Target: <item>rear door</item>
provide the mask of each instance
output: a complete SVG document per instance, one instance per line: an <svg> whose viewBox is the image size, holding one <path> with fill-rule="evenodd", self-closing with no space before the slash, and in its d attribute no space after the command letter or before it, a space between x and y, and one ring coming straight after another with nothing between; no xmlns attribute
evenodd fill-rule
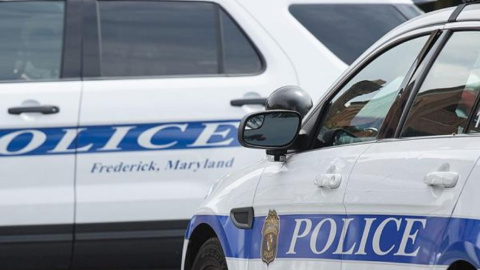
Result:
<svg viewBox="0 0 480 270"><path fill-rule="evenodd" d="M169 268L179 264L184 232L188 220L205 196L211 184L219 177L263 157L264 153L240 148L236 138L238 121L248 112L264 108L258 102L241 106L232 106L231 101L237 99L266 97L277 88L286 85L297 84L295 73L284 54L262 29L234 1L225 1L223 6L213 2L187 1L87 1L84 43L84 88L81 108L77 166L77 202L76 217L78 228L75 266L87 268L96 265L127 267L154 267L162 263ZM117 233L105 238L103 232L113 231Z"/></svg>
<svg viewBox="0 0 480 270"><path fill-rule="evenodd" d="M430 268L438 258L443 239L442 235L466 181L480 155L479 141L477 137L464 135L470 119L476 114L473 109L480 92L480 79L478 71L480 67L480 49L476 44L480 38L480 31L460 31L451 33L447 30L438 42L447 42L437 57L433 50L430 59L432 63L419 70L419 74L427 73L426 77L418 76L420 85L415 85L409 109L404 114L405 120L402 128L398 131L396 139L381 141L371 146L359 159L352 172L346 193L345 202L348 215L365 230L350 230L347 234L347 241L350 246L362 245L364 251L346 256L342 269L358 269L359 266L371 269L409 269Z"/></svg>
<svg viewBox="0 0 480 270"><path fill-rule="evenodd" d="M79 36L78 24L72 23L76 16L69 17L70 11L80 9L77 1L66 2L62 1L0 1L0 257L0 269L68 269L70 262L73 236L74 208L75 147L73 142L78 124L81 84L79 76L80 51L76 50Z"/></svg>

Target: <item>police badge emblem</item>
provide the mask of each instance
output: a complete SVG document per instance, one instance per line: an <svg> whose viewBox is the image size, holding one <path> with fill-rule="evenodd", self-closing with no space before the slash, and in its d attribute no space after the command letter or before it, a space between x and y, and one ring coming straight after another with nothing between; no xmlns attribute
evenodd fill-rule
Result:
<svg viewBox="0 0 480 270"><path fill-rule="evenodd" d="M279 218L275 210L269 210L268 216L265 219L264 224L262 230L262 238L261 253L262 261L268 265L274 261L277 255L278 242L278 238L280 229L280 225Z"/></svg>

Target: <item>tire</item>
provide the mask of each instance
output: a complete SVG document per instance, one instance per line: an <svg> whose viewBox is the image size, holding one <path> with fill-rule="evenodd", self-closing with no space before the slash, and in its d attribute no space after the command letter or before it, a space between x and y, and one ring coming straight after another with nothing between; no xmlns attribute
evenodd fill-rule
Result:
<svg viewBox="0 0 480 270"><path fill-rule="evenodd" d="M192 270L228 270L226 261L225 256L220 243L217 238L211 238L205 242L201 247L193 263Z"/></svg>

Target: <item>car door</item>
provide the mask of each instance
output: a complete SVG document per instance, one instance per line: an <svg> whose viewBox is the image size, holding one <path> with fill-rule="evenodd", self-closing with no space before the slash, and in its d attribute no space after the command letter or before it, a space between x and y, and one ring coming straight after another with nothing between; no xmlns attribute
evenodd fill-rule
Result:
<svg viewBox="0 0 480 270"><path fill-rule="evenodd" d="M419 70L420 79L414 87L409 105L405 111L403 124L397 132L397 138L377 142L361 155L352 172L348 185L345 200L348 217L367 229L358 231L352 230L347 233L348 244L355 246L363 244L363 252L351 254L345 257L343 269L357 269L368 265L368 269L408 269L431 268L442 253L437 252L443 247L443 233L466 181L480 155L480 149L477 137L463 135L468 128L469 120L476 114L473 109L477 101L480 83L478 72L480 65L480 49L474 43L480 39L480 31L455 31L447 30L438 41L444 47L439 54L432 52L425 68Z"/></svg>
<svg viewBox="0 0 480 270"><path fill-rule="evenodd" d="M298 84L292 65L273 40L233 1L222 2L222 6L215 2L189 1L87 1L85 9L84 62L84 89L82 97L77 164L77 240L75 266L88 268L100 265L128 267L149 267L161 264L172 268L179 265L184 232L187 223L215 180L227 173L264 157L263 153L241 148L236 137L239 120L247 112L263 109L264 98L280 86ZM105 232L117 232L111 237L100 237Z"/></svg>
<svg viewBox="0 0 480 270"><path fill-rule="evenodd" d="M75 150L72 144L78 123L81 86L79 79L79 53L72 44L79 36L76 27L66 13L73 8L78 8L78 2L52 1L0 1L0 176L0 269L68 269L70 262L73 237L74 207Z"/></svg>
<svg viewBox="0 0 480 270"><path fill-rule="evenodd" d="M249 262L249 269L264 269L266 263L269 269L342 269L342 257L352 252L351 248L344 245L347 230L353 221L347 217L343 201L351 172L360 155L375 144L381 126L395 98L399 92L403 81L415 66L416 60L428 39L428 35L423 35L396 46L392 45L369 57L363 65L353 70L350 77L343 81L321 106L320 119L310 118L307 123L320 120L318 128L313 129L315 142L312 150L288 155L284 163L272 162L267 165L260 180L255 196L254 203L255 222L254 226L255 234L250 247L253 260ZM266 232L276 218L278 226L276 238Z"/></svg>

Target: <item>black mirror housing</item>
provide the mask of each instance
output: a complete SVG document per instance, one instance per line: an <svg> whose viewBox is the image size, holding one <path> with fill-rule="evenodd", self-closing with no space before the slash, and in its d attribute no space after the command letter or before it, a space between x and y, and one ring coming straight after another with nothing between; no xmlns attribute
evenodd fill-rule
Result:
<svg viewBox="0 0 480 270"><path fill-rule="evenodd" d="M241 145L248 148L252 148L270 150L285 150L292 146L298 136L301 126L301 121L302 117L297 111L283 110L272 110L268 111L258 112L247 115L243 118L238 129L238 139Z"/></svg>
<svg viewBox="0 0 480 270"><path fill-rule="evenodd" d="M285 86L278 89L271 93L266 101L265 106L266 110L291 110L300 113L301 117L303 118L313 106L312 100L308 93L297 86L289 85L291 86Z"/></svg>

